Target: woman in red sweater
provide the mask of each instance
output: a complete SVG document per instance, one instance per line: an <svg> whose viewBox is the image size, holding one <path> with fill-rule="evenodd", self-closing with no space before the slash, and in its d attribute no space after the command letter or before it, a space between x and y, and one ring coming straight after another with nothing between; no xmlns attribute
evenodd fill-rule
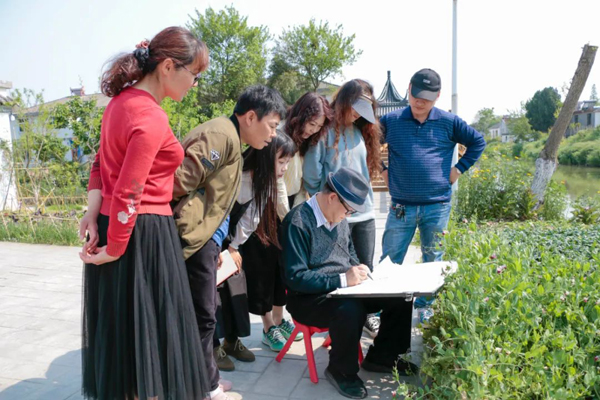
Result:
<svg viewBox="0 0 600 400"><path fill-rule="evenodd" d="M80 256L85 263L84 278L82 368L83 392L85 397L95 399L202 399L209 396L207 377L182 250L169 203L172 197L174 172L183 160L183 149L171 131L166 113L159 106L165 96L179 102L197 82L199 73L208 68L208 50L205 44L184 28L172 27L159 32L151 41L141 42L134 52L116 57L102 76L101 87L103 93L112 98L103 115L100 148L92 167L88 188L88 210L81 222L80 233L88 232L89 238Z"/></svg>

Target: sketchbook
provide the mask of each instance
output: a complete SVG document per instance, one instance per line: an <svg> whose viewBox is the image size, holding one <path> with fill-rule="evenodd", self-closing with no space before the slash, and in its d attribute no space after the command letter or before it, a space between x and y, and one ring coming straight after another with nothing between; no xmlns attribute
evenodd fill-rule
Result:
<svg viewBox="0 0 600 400"><path fill-rule="evenodd" d="M434 295L443 285L446 276L456 271L459 265L454 261L447 261L413 264L394 264L387 256L375 269L372 274L373 280L369 279L355 286L338 289L328 294L328 297L406 297Z"/></svg>
<svg viewBox="0 0 600 400"><path fill-rule="evenodd" d="M217 286L218 286L238 271L237 267L228 250L224 250L221 254L223 261L221 267L217 271Z"/></svg>

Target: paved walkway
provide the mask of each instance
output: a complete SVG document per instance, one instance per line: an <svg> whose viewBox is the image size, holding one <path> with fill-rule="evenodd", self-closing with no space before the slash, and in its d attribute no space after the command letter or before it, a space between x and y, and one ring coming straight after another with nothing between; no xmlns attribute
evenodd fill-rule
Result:
<svg viewBox="0 0 600 400"><path fill-rule="evenodd" d="M80 332L82 267L77 255L79 248L0 242L0 399L26 400L31 399L70 400L83 399L80 393L81 371L81 339ZM303 342L295 342L281 364L274 360L276 354L261 344L261 324L259 316L252 316L252 335L243 341L257 356L255 363L235 362L236 370L221 375L234 382L233 399L256 400L311 399L345 399L322 377L328 358L327 350L319 346L324 341L324 335L313 336L313 343L320 382L316 385L309 380ZM360 375L367 385L370 399L390 399L395 386L389 375L361 371ZM382 252L380 244L385 222L387 203L387 193L375 193L377 233L376 260ZM413 352L421 350L420 332L413 328ZM421 257L418 249L412 247L406 261L412 261ZM365 352L371 342L370 337L363 337L362 344Z"/></svg>

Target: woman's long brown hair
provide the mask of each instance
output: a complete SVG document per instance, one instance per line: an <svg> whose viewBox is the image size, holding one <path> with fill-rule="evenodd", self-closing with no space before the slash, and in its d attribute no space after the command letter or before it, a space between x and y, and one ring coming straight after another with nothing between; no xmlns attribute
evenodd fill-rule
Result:
<svg viewBox="0 0 600 400"><path fill-rule="evenodd" d="M292 138L299 150L301 156L304 156L310 147L316 145L326 132L333 119L333 113L328 101L322 96L314 92L307 92L297 100L288 112L287 121L284 128L285 133ZM326 118L323 125L320 130L308 139L303 139L304 130L307 124L323 115Z"/></svg>
<svg viewBox="0 0 600 400"><path fill-rule="evenodd" d="M373 87L366 81L359 79L353 79L343 85L335 95L331 105L334 112L334 121L333 126L335 133L335 138L333 146L337 152L341 132L352 125L352 105L361 95L367 97L371 100L374 114L376 116L377 103L373 94ZM364 139L367 151L367 164L371 180L378 177L381 171L381 152L380 147L381 129L378 121L370 123L361 117L353 123L361 132Z"/></svg>

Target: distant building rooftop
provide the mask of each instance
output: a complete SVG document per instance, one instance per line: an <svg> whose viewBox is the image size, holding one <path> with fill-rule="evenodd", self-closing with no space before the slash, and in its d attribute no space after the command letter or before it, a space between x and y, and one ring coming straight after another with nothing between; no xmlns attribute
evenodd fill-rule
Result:
<svg viewBox="0 0 600 400"><path fill-rule="evenodd" d="M12 82L0 80L0 106L7 106L8 103L12 100L8 92L13 87Z"/></svg>
<svg viewBox="0 0 600 400"><path fill-rule="evenodd" d="M391 71L387 71L387 80L381 93L377 100L379 104L379 108L377 110L377 116L379 117L384 115L388 113L408 106L408 102L406 98L407 97L403 97L399 94L391 80Z"/></svg>

